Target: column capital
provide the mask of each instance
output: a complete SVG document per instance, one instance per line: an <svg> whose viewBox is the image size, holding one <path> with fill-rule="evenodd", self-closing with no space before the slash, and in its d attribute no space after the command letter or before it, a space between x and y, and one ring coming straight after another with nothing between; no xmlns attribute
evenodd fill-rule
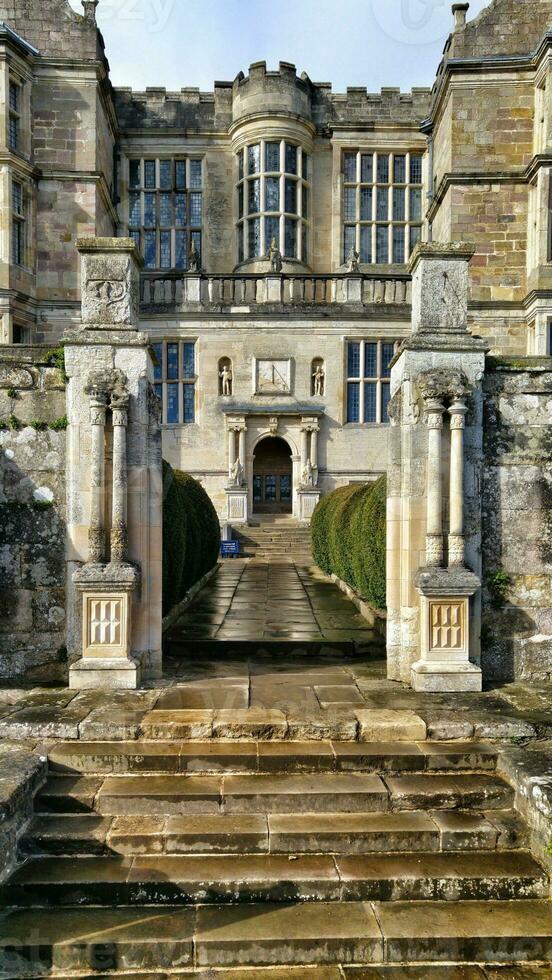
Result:
<svg viewBox="0 0 552 980"><path fill-rule="evenodd" d="M427 427L431 429L443 429L443 418L445 410L443 402L438 397L432 397L427 400L424 407L425 419Z"/></svg>
<svg viewBox="0 0 552 980"><path fill-rule="evenodd" d="M450 425L451 429L465 429L466 417L468 410L467 406L464 401L456 400L450 406L448 410L450 418Z"/></svg>

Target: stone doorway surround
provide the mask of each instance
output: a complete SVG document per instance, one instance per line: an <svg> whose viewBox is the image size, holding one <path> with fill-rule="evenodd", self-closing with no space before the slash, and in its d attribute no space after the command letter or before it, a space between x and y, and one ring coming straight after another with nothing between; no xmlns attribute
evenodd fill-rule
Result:
<svg viewBox="0 0 552 980"><path fill-rule="evenodd" d="M257 445L253 466L253 513L258 514L291 514L293 509L293 466L291 458L291 448L288 442L277 436L263 438Z"/></svg>
<svg viewBox="0 0 552 980"><path fill-rule="evenodd" d="M277 405L265 406L247 404L230 406L225 410L228 451L227 519L229 523L247 524L254 509L253 490L254 465L256 448L267 438L280 438L289 445L291 451L292 473L292 517L304 523L309 523L316 504L320 498L319 479L319 443L320 421L323 411L310 405Z"/></svg>

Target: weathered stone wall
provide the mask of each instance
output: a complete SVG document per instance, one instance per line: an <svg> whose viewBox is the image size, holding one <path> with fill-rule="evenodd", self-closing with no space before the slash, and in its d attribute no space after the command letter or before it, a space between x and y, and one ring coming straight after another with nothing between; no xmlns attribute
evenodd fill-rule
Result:
<svg viewBox="0 0 552 980"><path fill-rule="evenodd" d="M67 656L65 646L65 413L65 385L61 369L46 364L46 351L35 348L6 348L0 353L0 682L11 685L63 681L67 675Z"/></svg>
<svg viewBox="0 0 552 980"><path fill-rule="evenodd" d="M549 361L526 357L520 361L491 361L484 380L484 444L485 462L482 485L483 615L482 638L482 662L486 680L551 679L552 672L552 377Z"/></svg>
<svg viewBox="0 0 552 980"><path fill-rule="evenodd" d="M66 58L95 60L103 57L103 41L101 35L94 24L72 10L67 0L4 0L0 5L0 20L6 23L21 36L38 48L42 55L59 58L61 41L66 45Z"/></svg>

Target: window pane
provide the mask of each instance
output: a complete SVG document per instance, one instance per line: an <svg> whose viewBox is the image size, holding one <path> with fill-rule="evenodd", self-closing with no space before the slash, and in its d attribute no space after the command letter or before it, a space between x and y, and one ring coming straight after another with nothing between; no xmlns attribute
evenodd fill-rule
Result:
<svg viewBox="0 0 552 980"><path fill-rule="evenodd" d="M18 221L12 221L12 260L15 265L23 265L23 224Z"/></svg>
<svg viewBox="0 0 552 980"><path fill-rule="evenodd" d="M262 476L256 474L253 479L253 496L254 502L258 503L262 502Z"/></svg>
<svg viewBox="0 0 552 980"><path fill-rule="evenodd" d="M290 144L286 144L285 149L285 172L291 174L297 174L297 157L298 153L297 146Z"/></svg>
<svg viewBox="0 0 552 980"><path fill-rule="evenodd" d="M166 348L167 356L167 378L170 380L174 380L178 379L179 353L179 343L169 343Z"/></svg>
<svg viewBox="0 0 552 980"><path fill-rule="evenodd" d="M12 181L12 204L13 210L16 214L21 215L23 214L23 189L21 184L16 181Z"/></svg>
<svg viewBox="0 0 552 980"><path fill-rule="evenodd" d="M344 153L344 173L345 181L350 182L356 182L357 176L357 153Z"/></svg>
<svg viewBox="0 0 552 980"><path fill-rule="evenodd" d="M366 183L373 183L373 154L361 154L361 182Z"/></svg>
<svg viewBox="0 0 552 980"><path fill-rule="evenodd" d="M141 235L140 231L134 230L130 230L130 236L138 250L141 251Z"/></svg>
<svg viewBox="0 0 552 980"><path fill-rule="evenodd" d="M346 261L348 256L351 249L352 248L356 249L356 230L355 226L345 226L344 231L344 261Z"/></svg>
<svg viewBox="0 0 552 980"><path fill-rule="evenodd" d="M195 385L191 384L185 384L183 387L183 393L184 397L183 401L184 413L184 423L193 423L195 420Z"/></svg>
<svg viewBox="0 0 552 980"><path fill-rule="evenodd" d="M372 263L372 225L368 226L362 226L360 230L360 261L363 263Z"/></svg>
<svg viewBox="0 0 552 980"><path fill-rule="evenodd" d="M393 188L393 220L398 221L404 221L406 216L405 205L406 207L406 193L405 188Z"/></svg>
<svg viewBox="0 0 552 980"><path fill-rule="evenodd" d="M388 263L389 259L388 234L388 226L378 226L376 230L376 263Z"/></svg>
<svg viewBox="0 0 552 980"><path fill-rule="evenodd" d="M412 252L415 246L421 239L421 226L412 226L410 229L410 251Z"/></svg>
<svg viewBox="0 0 552 980"><path fill-rule="evenodd" d="M152 189L156 187L156 164L155 160L146 160L144 163L144 186L148 189Z"/></svg>
<svg viewBox="0 0 552 980"><path fill-rule="evenodd" d="M378 183L389 183L389 155L383 154L378 154L377 161L377 179Z"/></svg>
<svg viewBox="0 0 552 980"><path fill-rule="evenodd" d="M20 88L18 84L14 82L10 82L9 87L9 106L11 110L15 112L19 112L19 102Z"/></svg>
<svg viewBox="0 0 552 980"><path fill-rule="evenodd" d="M377 377L377 343L365 343L365 355L364 378L373 378Z"/></svg>
<svg viewBox="0 0 552 980"><path fill-rule="evenodd" d="M348 342L348 362L347 373L349 378L356 378L360 377L360 342Z"/></svg>
<svg viewBox="0 0 552 980"><path fill-rule="evenodd" d="M279 211L280 207L280 183L279 178L267 177L265 183L266 205L266 211Z"/></svg>
<svg viewBox="0 0 552 980"><path fill-rule="evenodd" d="M129 197L129 225L139 227L141 224L141 195L139 194L131 194Z"/></svg>
<svg viewBox="0 0 552 980"><path fill-rule="evenodd" d="M174 218L173 211L173 195L166 193L162 193L160 196L160 225L166 227L172 226Z"/></svg>
<svg viewBox="0 0 552 980"><path fill-rule="evenodd" d="M302 186L302 216L307 219L309 215L309 194L307 186Z"/></svg>
<svg viewBox="0 0 552 980"><path fill-rule="evenodd" d="M412 154L410 158L410 182L416 184L422 184L422 155Z"/></svg>
<svg viewBox="0 0 552 980"><path fill-rule="evenodd" d="M256 144L248 147L248 172L251 174L259 173L260 169L260 144Z"/></svg>
<svg viewBox="0 0 552 980"><path fill-rule="evenodd" d="M187 342L183 344L183 378L195 378L195 344L192 342Z"/></svg>
<svg viewBox="0 0 552 980"><path fill-rule="evenodd" d="M11 149L17 150L19 146L19 121L18 117L10 116L9 123L9 144Z"/></svg>
<svg viewBox="0 0 552 980"><path fill-rule="evenodd" d="M266 502L275 502L277 498L276 494L277 486L277 479L275 475L270 475L265 477L265 498Z"/></svg>
<svg viewBox="0 0 552 980"><path fill-rule="evenodd" d="M198 255L201 261L202 249L202 233L199 231L192 231L190 235L191 244L194 244Z"/></svg>
<svg viewBox="0 0 552 980"><path fill-rule="evenodd" d="M146 231L144 234L144 260L147 268L155 268L157 260L156 257L156 235L155 231Z"/></svg>
<svg viewBox="0 0 552 980"><path fill-rule="evenodd" d="M393 178L395 183L400 184L406 183L406 155L394 155Z"/></svg>
<svg viewBox="0 0 552 980"><path fill-rule="evenodd" d="M146 193L144 196L144 226L149 228L156 227L157 223L156 212L156 195L153 193Z"/></svg>
<svg viewBox="0 0 552 980"><path fill-rule="evenodd" d="M260 254L260 218L256 218L248 221L248 257L258 257Z"/></svg>
<svg viewBox="0 0 552 980"><path fill-rule="evenodd" d="M162 343L156 343L152 345L157 363L154 363L154 380L162 380L162 353L163 347Z"/></svg>
<svg viewBox="0 0 552 980"><path fill-rule="evenodd" d="M296 258L297 256L297 221L290 218L285 218L285 255L289 257Z"/></svg>
<svg viewBox="0 0 552 980"><path fill-rule="evenodd" d="M184 190L186 187L186 162L183 160L177 160L175 163L175 185L177 190Z"/></svg>
<svg viewBox="0 0 552 980"><path fill-rule="evenodd" d="M186 225L186 193L177 193L175 196L175 222L177 226L182 227Z"/></svg>
<svg viewBox="0 0 552 980"><path fill-rule="evenodd" d="M302 229L302 261L307 263L308 257L308 231L307 227L303 222Z"/></svg>
<svg viewBox="0 0 552 980"><path fill-rule="evenodd" d="M160 188L163 190L172 190L172 161L168 160L162 160L160 163Z"/></svg>
<svg viewBox="0 0 552 980"><path fill-rule="evenodd" d="M410 188L410 219L415 221L417 220L421 220L422 216L422 188Z"/></svg>
<svg viewBox="0 0 552 980"><path fill-rule="evenodd" d="M276 142L267 142L265 145L265 170L268 172L280 172L280 143Z"/></svg>
<svg viewBox="0 0 552 980"><path fill-rule="evenodd" d="M167 424L178 424L179 420L179 388L178 384L171 384L166 386L167 400Z"/></svg>
<svg viewBox="0 0 552 980"><path fill-rule="evenodd" d="M280 237L279 231L280 221L278 217L273 217L269 216L265 218L265 243L267 252L273 239L275 239L278 248L280 243L279 241Z"/></svg>
<svg viewBox="0 0 552 980"><path fill-rule="evenodd" d="M362 187L360 191L360 216L361 220L372 220L372 188Z"/></svg>
<svg viewBox="0 0 552 980"><path fill-rule="evenodd" d="M356 220L356 188L352 188L346 187L344 191L344 218L347 220Z"/></svg>
<svg viewBox="0 0 552 980"><path fill-rule="evenodd" d="M141 162L138 160L131 160L129 163L129 182L130 188L136 188L140 187L141 183Z"/></svg>
<svg viewBox="0 0 552 980"><path fill-rule="evenodd" d="M297 212L297 181L288 179L285 179L285 211L289 213L296 214Z"/></svg>
<svg viewBox="0 0 552 980"><path fill-rule="evenodd" d="M190 188L198 189L202 187L202 160L190 160Z"/></svg>
<svg viewBox="0 0 552 980"><path fill-rule="evenodd" d="M171 231L162 231L160 234L160 268L171 268Z"/></svg>
<svg viewBox="0 0 552 980"><path fill-rule="evenodd" d="M403 263L406 261L405 250L405 229L403 226L393 227L393 263Z"/></svg>
<svg viewBox="0 0 552 980"><path fill-rule="evenodd" d="M183 270L187 268L187 240L185 232L177 230L175 234L175 262L174 264L175 268Z"/></svg>
<svg viewBox="0 0 552 980"><path fill-rule="evenodd" d="M243 179L244 175L244 158L243 151L240 151L237 156L238 156L238 178L239 180Z"/></svg>
<svg viewBox="0 0 552 980"><path fill-rule="evenodd" d="M309 180L310 161L309 156L305 151L302 151L302 176L304 180Z"/></svg>
<svg viewBox="0 0 552 980"><path fill-rule="evenodd" d="M202 193L190 193L190 224L193 226L201 225L202 219Z"/></svg>
<svg viewBox="0 0 552 980"><path fill-rule="evenodd" d="M376 200L377 206L377 220L387 220L389 215L389 192L387 187L377 187L377 196Z"/></svg>
<svg viewBox="0 0 552 980"><path fill-rule="evenodd" d="M244 188L242 183L238 187L238 214L239 218L243 217L244 211Z"/></svg>
<svg viewBox="0 0 552 980"><path fill-rule="evenodd" d="M390 384L382 384L382 405L381 420L383 424L389 422L389 417L388 408L390 400L391 394Z"/></svg>
<svg viewBox="0 0 552 980"><path fill-rule="evenodd" d="M281 475L280 478L280 501L291 501L291 477L288 475Z"/></svg>
<svg viewBox="0 0 552 980"><path fill-rule="evenodd" d="M393 343L382 343L382 377L388 378L391 374L391 370L390 365L395 353L395 348Z"/></svg>
<svg viewBox="0 0 552 980"><path fill-rule="evenodd" d="M243 262L245 257L244 252L244 229L242 223L238 228L238 262Z"/></svg>
<svg viewBox="0 0 552 980"><path fill-rule="evenodd" d="M248 181L248 213L256 213L260 211L260 180L259 178Z"/></svg>
<svg viewBox="0 0 552 980"><path fill-rule="evenodd" d="M162 384L154 384L154 390L162 405L163 390L163 388Z"/></svg>
<svg viewBox="0 0 552 980"><path fill-rule="evenodd" d="M375 423L377 420L377 384L369 382L364 384L364 423Z"/></svg>
<svg viewBox="0 0 552 980"><path fill-rule="evenodd" d="M347 385L347 422L352 423L358 423L360 420L360 382L354 382Z"/></svg>

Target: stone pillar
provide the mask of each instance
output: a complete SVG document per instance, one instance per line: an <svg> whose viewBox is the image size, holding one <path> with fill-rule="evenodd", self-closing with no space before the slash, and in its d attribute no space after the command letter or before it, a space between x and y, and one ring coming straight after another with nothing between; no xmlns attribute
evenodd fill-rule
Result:
<svg viewBox="0 0 552 980"><path fill-rule="evenodd" d="M311 439L310 456L311 464L316 473L318 472L318 428L313 428L311 434Z"/></svg>
<svg viewBox="0 0 552 980"><path fill-rule="evenodd" d="M480 484L483 461L483 407L482 380L485 368L485 343L468 332L469 263L475 248L464 243L420 243L412 255L412 334L402 344L392 370L390 415L393 425L388 480L388 623L388 676L411 684L416 690L449 692L481 689L480 650L481 499L476 490ZM449 526L444 525L443 489L449 487ZM463 446L464 425L470 453L465 457ZM445 465L450 438L450 468Z"/></svg>
<svg viewBox="0 0 552 980"><path fill-rule="evenodd" d="M228 467L229 479L232 479L233 470L236 460L236 433L234 428L229 428L228 433Z"/></svg>
<svg viewBox="0 0 552 980"><path fill-rule="evenodd" d="M98 387L91 387L90 392L90 417L91 435L90 458L90 507L88 537L88 561L92 563L102 563L105 558L105 434L107 403L107 393Z"/></svg>
<svg viewBox="0 0 552 980"><path fill-rule="evenodd" d="M304 470L305 470L309 456L308 455L308 443L309 435L307 427L302 427L301 432L301 479L302 479Z"/></svg>
<svg viewBox="0 0 552 980"><path fill-rule="evenodd" d="M137 688L142 677L154 679L162 674L161 632L162 570L162 488L161 433L158 401L153 390L153 367L148 336L139 332L139 272L141 259L131 239L89 239L77 242L81 258L82 323L64 336L67 385L68 447L66 472L68 524L68 645L71 688ZM105 426L111 419L113 428L113 475L109 486L105 480ZM105 547L105 515L111 512L111 554Z"/></svg>
<svg viewBox="0 0 552 980"><path fill-rule="evenodd" d="M229 469L229 481L225 491L227 499L227 523L247 524L249 515L248 500L249 494L246 475L246 431L247 427L245 416L227 417ZM236 467L238 461L240 466Z"/></svg>
<svg viewBox="0 0 552 980"><path fill-rule="evenodd" d="M112 396L111 404L112 408L113 436L113 472L111 546L111 562L121 563L126 560L128 540L127 519L128 476L127 465L127 436L128 414L128 396Z"/></svg>
<svg viewBox="0 0 552 980"><path fill-rule="evenodd" d="M246 449L245 445L246 431L245 426L239 428L238 443L238 457L243 468L245 473L246 455Z"/></svg>
<svg viewBox="0 0 552 980"><path fill-rule="evenodd" d="M449 408L450 426L450 513L448 547L449 565L463 567L465 562L464 521L464 439L465 417L467 413L467 407L463 401L455 400Z"/></svg>
<svg viewBox="0 0 552 980"><path fill-rule="evenodd" d="M444 557L443 542L442 472L442 435L444 407L438 398L431 398L427 403L425 409L426 422L428 430L428 446L426 472L427 487L426 534L426 566L442 566Z"/></svg>
<svg viewBox="0 0 552 980"><path fill-rule="evenodd" d="M319 425L317 417L303 417L301 424L301 455L299 485L297 492L297 504L298 518L301 522L309 524L315 508L320 499L320 491L318 487L318 439Z"/></svg>

